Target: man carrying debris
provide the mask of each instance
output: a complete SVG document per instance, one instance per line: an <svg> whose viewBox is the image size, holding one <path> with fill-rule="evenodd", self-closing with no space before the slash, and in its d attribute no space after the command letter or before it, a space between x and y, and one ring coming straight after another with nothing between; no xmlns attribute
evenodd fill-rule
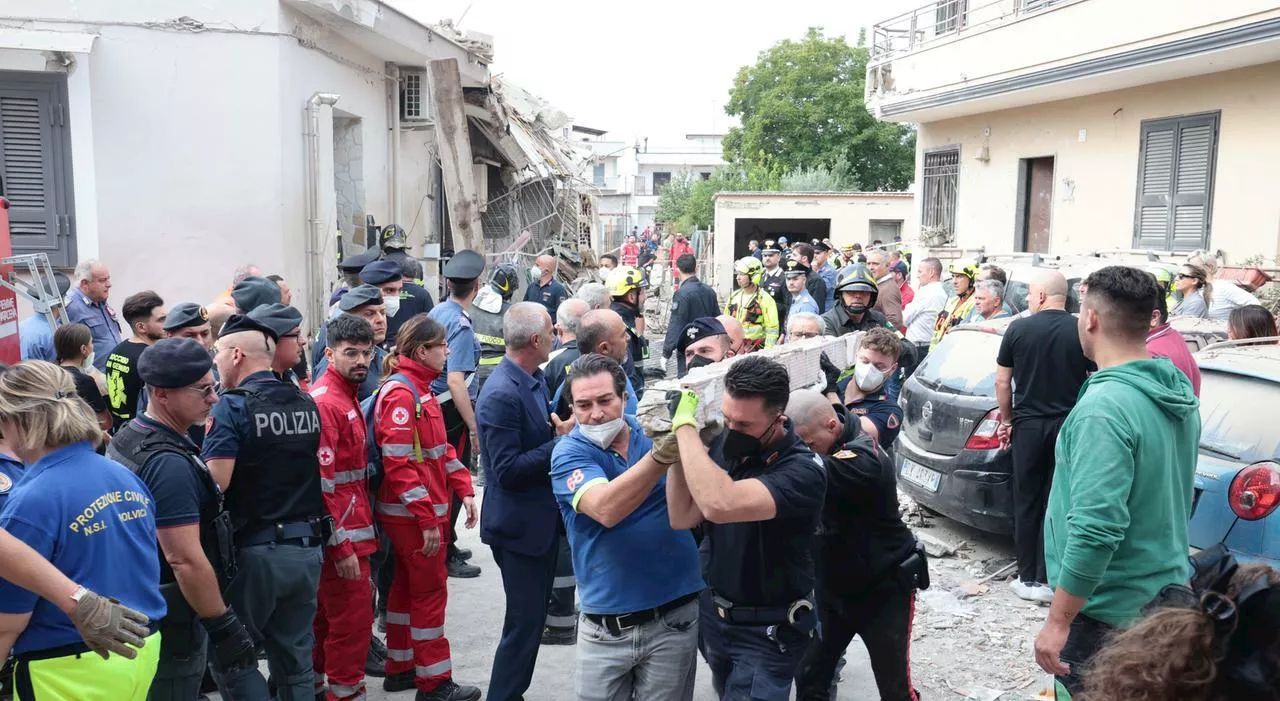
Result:
<svg viewBox="0 0 1280 701"><path fill-rule="evenodd" d="M828 484L814 548L818 576L816 590L821 634L802 661L796 680L798 701L826 701L835 698L834 685L838 662L855 635L865 644L882 701L918 701L910 678L909 653L916 590L929 587L925 555L899 514L895 472L892 460L860 426L860 422L815 390L805 389L791 393L786 412L798 435L825 463Z"/></svg>

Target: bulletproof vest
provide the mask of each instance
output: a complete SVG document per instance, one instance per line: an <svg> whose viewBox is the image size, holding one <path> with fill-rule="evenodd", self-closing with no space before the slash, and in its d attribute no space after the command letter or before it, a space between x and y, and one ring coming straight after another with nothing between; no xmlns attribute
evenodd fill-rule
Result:
<svg viewBox="0 0 1280 701"><path fill-rule="evenodd" d="M320 437L320 420L316 406L311 397L292 384L276 381L252 383L223 393L242 395L246 402L246 434L235 461L234 473L226 494L226 505L238 534L250 534L278 523L303 522L326 515L321 491L319 468L316 455Z"/></svg>
<svg viewBox="0 0 1280 701"><path fill-rule="evenodd" d="M492 313L474 306L469 312L475 337L480 344L480 355L477 371L477 381L482 384L504 356L506 347L503 332L503 317L509 306L509 302L504 301L498 313Z"/></svg>
<svg viewBox="0 0 1280 701"><path fill-rule="evenodd" d="M146 483L145 465L153 457L162 453L173 453L184 457L215 506L207 512L202 503L199 527L202 549L222 584L228 584L234 570L230 517L222 508L221 494L210 472L191 445L185 443L167 431L145 429L135 421L129 421L114 435L106 450L107 456L141 477ZM171 569L164 565L161 569L161 585L176 583ZM214 514L212 518L207 517L210 511Z"/></svg>

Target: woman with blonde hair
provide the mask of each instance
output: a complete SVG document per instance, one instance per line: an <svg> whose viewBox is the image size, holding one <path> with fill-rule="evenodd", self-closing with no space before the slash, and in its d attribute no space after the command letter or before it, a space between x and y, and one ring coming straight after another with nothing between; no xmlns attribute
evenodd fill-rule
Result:
<svg viewBox="0 0 1280 701"><path fill-rule="evenodd" d="M72 376L57 366L43 361L27 361L0 373L0 432L28 469L0 514L0 527L47 559L67 577L123 604L155 622L164 616L166 607L159 589L159 563L151 495L139 478L122 466L93 452L102 432L88 405L78 396ZM136 628L142 649L134 660L119 655L105 659L84 653L94 648L86 644L63 608L11 583L0 580L0 659L12 650L16 657L15 684L18 699L75 699L79 701L141 701L146 698L156 668L160 644L152 628ZM82 601L88 593L82 586L70 598Z"/></svg>

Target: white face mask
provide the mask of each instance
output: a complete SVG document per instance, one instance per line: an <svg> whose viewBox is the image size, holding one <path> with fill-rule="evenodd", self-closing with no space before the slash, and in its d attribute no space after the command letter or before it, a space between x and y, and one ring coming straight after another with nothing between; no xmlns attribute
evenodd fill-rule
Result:
<svg viewBox="0 0 1280 701"><path fill-rule="evenodd" d="M383 300L385 312L388 319L392 318L398 313L400 306L400 298L398 294L382 298Z"/></svg>
<svg viewBox="0 0 1280 701"><path fill-rule="evenodd" d="M858 361L855 365L854 379L859 390L866 392L870 392L879 388L884 384L886 377L884 373L872 364L866 362Z"/></svg>
<svg viewBox="0 0 1280 701"><path fill-rule="evenodd" d="M595 425L579 424L579 430L590 441L603 449L609 446L625 426L624 418L620 417L611 421Z"/></svg>
<svg viewBox="0 0 1280 701"><path fill-rule="evenodd" d="M87 372L93 368L95 359L95 353L92 349L89 354L82 362L80 366L82 370Z"/></svg>
<svg viewBox="0 0 1280 701"><path fill-rule="evenodd" d="M529 277L531 282L536 282L540 280L542 276L542 272L541 268L534 264L529 270Z"/></svg>

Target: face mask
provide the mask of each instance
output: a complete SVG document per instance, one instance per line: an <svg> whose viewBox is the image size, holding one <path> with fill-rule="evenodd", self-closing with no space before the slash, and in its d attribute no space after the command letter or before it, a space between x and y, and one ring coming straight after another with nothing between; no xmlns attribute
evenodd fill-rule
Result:
<svg viewBox="0 0 1280 701"><path fill-rule="evenodd" d="M845 307L847 311L850 315L860 315L865 313L868 308L865 304L859 303L854 303L850 304L846 304Z"/></svg>
<svg viewBox="0 0 1280 701"><path fill-rule="evenodd" d="M579 430L583 436L602 449L607 448L618 435L625 425L624 419L620 417L611 421L595 425L579 424Z"/></svg>
<svg viewBox="0 0 1280 701"><path fill-rule="evenodd" d="M715 361L705 356L700 355L695 357L685 366L690 370L706 366L714 363Z"/></svg>
<svg viewBox="0 0 1280 701"><path fill-rule="evenodd" d="M535 282L540 280L542 276L542 271L539 267L535 265L529 269L529 278L531 282Z"/></svg>
<svg viewBox="0 0 1280 701"><path fill-rule="evenodd" d="M86 372L93 368L95 359L95 353L92 349L89 354L82 362L80 366L81 369Z"/></svg>
<svg viewBox="0 0 1280 701"><path fill-rule="evenodd" d="M763 452L763 445L760 437L730 429L726 429L727 433L722 447L722 451L725 458L731 461L735 461L753 455L758 455ZM772 426L764 432L766 436L770 431Z"/></svg>
<svg viewBox="0 0 1280 701"><path fill-rule="evenodd" d="M885 383L885 374L872 364L859 361L855 365L854 379L856 384L859 389L865 392L869 392L879 388Z"/></svg>
<svg viewBox="0 0 1280 701"><path fill-rule="evenodd" d="M400 308L400 298L398 294L391 296L382 298L387 318L392 318L397 314Z"/></svg>

